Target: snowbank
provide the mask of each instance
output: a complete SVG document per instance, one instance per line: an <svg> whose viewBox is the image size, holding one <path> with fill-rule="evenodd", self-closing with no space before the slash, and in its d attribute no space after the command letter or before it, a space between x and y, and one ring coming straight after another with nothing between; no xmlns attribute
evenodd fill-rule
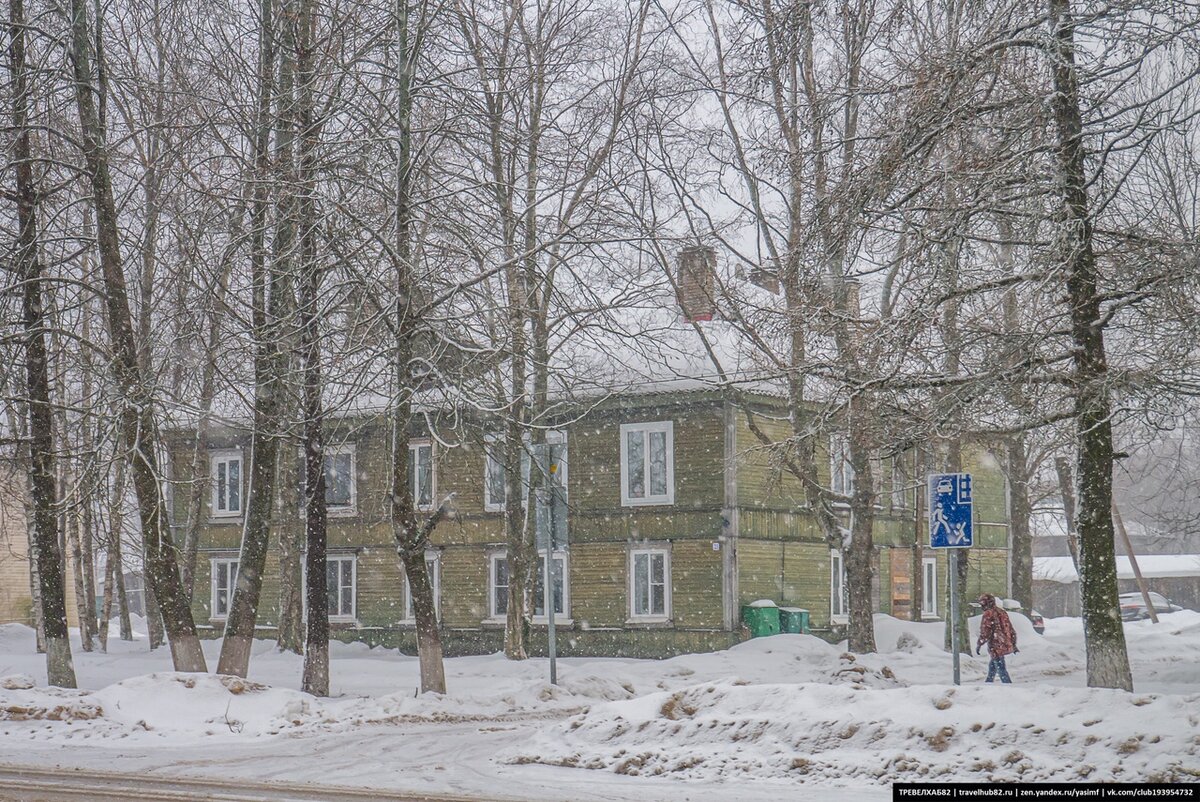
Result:
<svg viewBox="0 0 1200 802"><path fill-rule="evenodd" d="M45 687L45 657L36 653L32 630L20 625L0 625L0 748L29 761L108 768L112 765L262 777L441 791L519 789L522 797L541 799L555 789L570 788L569 798L637 801L678 798L674 777L703 782L685 786L703 800L787 798L799 786L842 784L847 798L883 799L885 782L932 777L956 780L1199 779L1200 755L1200 613L1185 611L1124 625L1137 694L1087 689L1082 622L1077 619L1048 619L1043 638L1020 613L1012 616L1021 652L1009 658L1013 686L985 686L986 657L961 656L963 687L949 687L951 658L943 649L944 624L875 616L877 653L857 656L812 635L784 634L751 640L723 651L656 660L624 658L564 658L559 661L560 686L548 685L546 660L508 661L498 654L447 659L448 695L416 695L418 661L389 649L331 643L332 698L318 699L291 689L299 684L302 658L256 640L248 680L171 671L168 649L149 651L145 641L109 641L109 654L80 652L73 632L79 691ZM601 784L570 766L611 772ZM219 641L205 641L206 658L215 666ZM970 625L972 644L978 632L978 617Z"/></svg>
<svg viewBox="0 0 1200 802"><path fill-rule="evenodd" d="M1200 693L1185 697L1129 694L1105 690L1008 686L970 687L925 686L883 690L841 685L739 685L735 683L706 683L675 691L598 706L507 754L508 761L597 769L638 776L671 776L688 780L794 780L894 782L949 778L988 781L1196 781L1200 776Z"/></svg>

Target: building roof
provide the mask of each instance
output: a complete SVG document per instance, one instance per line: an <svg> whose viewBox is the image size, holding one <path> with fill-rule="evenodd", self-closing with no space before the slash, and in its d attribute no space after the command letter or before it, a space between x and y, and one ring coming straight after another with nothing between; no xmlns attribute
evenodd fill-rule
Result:
<svg viewBox="0 0 1200 802"><path fill-rule="evenodd" d="M1142 555L1137 557L1137 562L1142 575L1147 578L1182 577L1200 577L1200 554L1173 554L1171 555ZM1039 557L1034 559L1033 576L1035 580L1053 581L1068 584L1079 581L1071 556ZM1135 579L1129 558L1125 556L1117 556L1118 579Z"/></svg>
<svg viewBox="0 0 1200 802"><path fill-rule="evenodd" d="M563 342L554 358L557 376L564 376L563 394L578 396L685 392L730 387L771 395L783 395L784 389L779 372L734 323L720 319L694 322L685 321L676 305L651 303L646 306L616 310L605 323L584 328Z"/></svg>

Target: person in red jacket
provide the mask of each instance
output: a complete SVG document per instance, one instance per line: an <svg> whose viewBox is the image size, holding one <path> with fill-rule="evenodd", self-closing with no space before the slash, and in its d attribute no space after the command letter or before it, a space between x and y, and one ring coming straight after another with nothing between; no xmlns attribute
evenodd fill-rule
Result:
<svg viewBox="0 0 1200 802"><path fill-rule="evenodd" d="M991 683L998 674L1002 683L1012 683L1005 665L1005 655L1018 652L1016 633L1007 613L996 604L993 594L984 593L977 599L983 610L977 649L978 655L983 644L987 644L991 657L986 682Z"/></svg>

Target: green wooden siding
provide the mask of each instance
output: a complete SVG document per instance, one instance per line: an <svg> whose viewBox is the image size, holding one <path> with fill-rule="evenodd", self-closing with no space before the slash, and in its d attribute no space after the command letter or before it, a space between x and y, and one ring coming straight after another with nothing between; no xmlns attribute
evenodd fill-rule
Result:
<svg viewBox="0 0 1200 802"><path fill-rule="evenodd" d="M809 609L813 628L829 628L830 556L798 482L750 431L744 414L713 393L611 400L568 429L570 618L559 646L562 653L662 654L728 645L740 631L722 632L724 607L722 575L726 554L736 553L736 607L760 598ZM500 648L502 627L488 619L488 556L504 548L503 514L484 510L484 437L491 429L476 421L469 432L454 432L449 446L434 443L434 502L453 494L452 513L431 535L431 546L440 553L441 619L450 654ZM334 636L411 647L412 627L403 621L404 579L395 553L389 518L390 438L387 420L368 418L334 422L329 428L329 444L354 446L357 502L353 514L329 517L330 551L356 554L358 628L335 623ZM620 495L620 424L665 421L673 422L674 504L622 507ZM978 449L965 450L965 469L974 473L978 549L973 550L968 591L1003 593L1006 583L1007 508L1003 476L996 461ZM641 542L670 548L672 620L665 624L629 624L629 548ZM880 498L873 537L878 551L878 608L891 612L893 561L910 560L913 540L926 535L911 506L892 515L890 462L879 463ZM236 556L241 537L241 520L210 519L206 491L194 610L197 622L218 633L223 623L209 619L210 556ZM303 527L297 493L275 502L272 552L266 567L259 623L269 629L278 620L279 564L275 544L280 533ZM769 402L761 401L754 422L777 441L787 437L788 422L767 417ZM191 440L176 433L172 455L173 476L186 476L190 460ZM213 449L240 447L248 457L248 432L222 429L212 436ZM185 514L189 489L180 481L172 493L176 521ZM821 441L816 458L821 482L829 481L828 448ZM945 554L939 554L939 612L946 610ZM541 628L534 626L533 650L540 649ZM414 420L412 439L426 439Z"/></svg>

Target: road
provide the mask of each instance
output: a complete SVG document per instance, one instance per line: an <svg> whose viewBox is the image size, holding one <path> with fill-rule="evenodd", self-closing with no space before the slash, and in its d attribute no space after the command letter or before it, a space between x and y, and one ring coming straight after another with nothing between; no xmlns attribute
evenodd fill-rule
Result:
<svg viewBox="0 0 1200 802"><path fill-rule="evenodd" d="M217 802L361 802L365 800L401 802L484 802L481 797L428 794L412 794L338 786L271 782L267 783L134 775L65 768L53 769L7 765L0 765L0 802L67 802L117 800L132 802L192 802L198 800ZM489 796L488 801L503 802L503 798Z"/></svg>

